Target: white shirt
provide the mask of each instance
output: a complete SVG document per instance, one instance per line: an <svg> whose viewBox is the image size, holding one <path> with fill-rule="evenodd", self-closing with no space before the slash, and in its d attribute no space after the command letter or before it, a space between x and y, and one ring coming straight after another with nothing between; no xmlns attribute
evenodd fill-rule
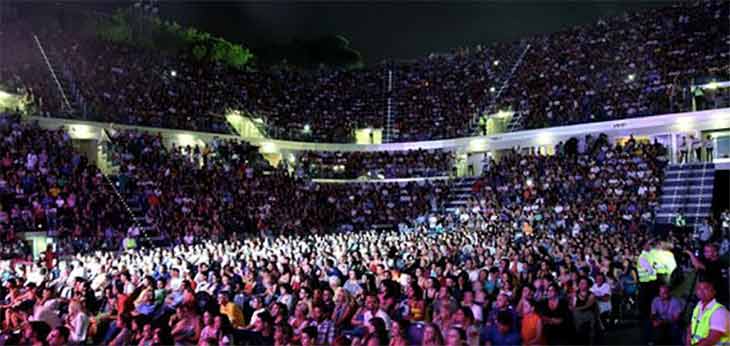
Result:
<svg viewBox="0 0 730 346"><path fill-rule="evenodd" d="M370 325L370 320L374 317L378 317L382 319L385 323L386 330L390 329L391 322L390 318L387 313L386 313L381 309L380 309L373 315L371 311L369 310L363 313L363 319L366 325Z"/></svg>
<svg viewBox="0 0 730 346"><path fill-rule="evenodd" d="M482 307L476 304L472 304L470 307L471 310L474 317L474 320L479 322L483 321Z"/></svg>
<svg viewBox="0 0 730 346"><path fill-rule="evenodd" d="M34 311L33 316L29 317L31 321L41 321L46 323L52 328L62 325L62 321L58 314L59 300L57 299L52 299L43 303L42 305L34 307Z"/></svg>
<svg viewBox="0 0 730 346"><path fill-rule="evenodd" d="M89 323L89 319L87 315L83 313L78 313L76 317L71 321L71 328L69 337L69 341L80 343L85 341L86 339Z"/></svg>
<svg viewBox="0 0 730 346"><path fill-rule="evenodd" d="M589 290L598 298L611 295L611 290L610 286L606 281L602 285L594 284ZM600 312L606 312L611 310L611 305L610 300L605 302L598 300L598 304Z"/></svg>

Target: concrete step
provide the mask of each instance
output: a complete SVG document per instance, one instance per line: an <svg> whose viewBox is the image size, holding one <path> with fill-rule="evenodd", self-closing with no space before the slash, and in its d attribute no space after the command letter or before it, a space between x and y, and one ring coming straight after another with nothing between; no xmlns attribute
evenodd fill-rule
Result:
<svg viewBox="0 0 730 346"><path fill-rule="evenodd" d="M678 195L682 193L691 194L702 194L711 193L714 189L714 185L712 184L710 185L693 185L689 186L679 185L671 185L662 187L663 193L666 195L672 195L676 190Z"/></svg>
<svg viewBox="0 0 730 346"><path fill-rule="evenodd" d="M467 199L475 195L471 193L450 193L449 195L449 199Z"/></svg>
<svg viewBox="0 0 730 346"><path fill-rule="evenodd" d="M670 164L665 168L665 172L682 170L683 171L702 171L703 169L708 170L714 170L714 163L688 163L686 164Z"/></svg>
<svg viewBox="0 0 730 346"><path fill-rule="evenodd" d="M687 218L688 217L705 217L709 216L709 212L699 212L689 211L691 212L686 212L682 214ZM657 218L662 217L668 217L672 218L676 216L676 213L664 212L657 212L656 215Z"/></svg>
<svg viewBox="0 0 730 346"><path fill-rule="evenodd" d="M669 203L661 204L660 208L671 208L669 209L680 208L691 207L695 208L700 207L704 207L711 208L712 204L710 200L709 202L706 201L699 203Z"/></svg>
<svg viewBox="0 0 730 346"><path fill-rule="evenodd" d="M702 199L707 198L712 199L713 195L712 193L699 193L689 194L683 193L679 193L675 195L669 194L663 194L660 198L660 200L671 200L675 198L678 199Z"/></svg>
<svg viewBox="0 0 730 346"><path fill-rule="evenodd" d="M675 177L670 177L665 179L664 184L676 182L686 182L694 184L700 184L702 181L706 184L710 183L711 185L714 181L714 176L700 176L694 177L680 176Z"/></svg>
<svg viewBox="0 0 730 346"><path fill-rule="evenodd" d="M685 207L687 208L667 209L661 209L657 210L657 215L672 216L676 215L679 210L683 210L685 215L689 215L690 213L698 215L707 215L711 214L711 208L701 208Z"/></svg>
<svg viewBox="0 0 730 346"><path fill-rule="evenodd" d="M690 171L677 170L673 171L666 172L665 176L667 179L672 178L686 178L707 177L714 177L716 171L712 170L694 170Z"/></svg>

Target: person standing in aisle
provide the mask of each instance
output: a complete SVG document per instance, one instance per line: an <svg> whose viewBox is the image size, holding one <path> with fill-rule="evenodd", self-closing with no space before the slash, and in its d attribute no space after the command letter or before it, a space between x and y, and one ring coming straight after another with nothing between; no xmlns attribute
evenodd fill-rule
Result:
<svg viewBox="0 0 730 346"><path fill-rule="evenodd" d="M688 155L688 146L687 139L684 135L681 142L679 146L679 152L680 154L679 159L679 163L687 163Z"/></svg>
<svg viewBox="0 0 730 346"><path fill-rule="evenodd" d="M694 150L695 156L694 161L698 162L702 162L702 155L701 157L703 142L702 144L702 140L700 136L694 137L696 136L692 135L690 137L692 148Z"/></svg>
<svg viewBox="0 0 730 346"><path fill-rule="evenodd" d="M705 153L707 162L713 162L713 158L714 142L711 135L707 135L704 144Z"/></svg>

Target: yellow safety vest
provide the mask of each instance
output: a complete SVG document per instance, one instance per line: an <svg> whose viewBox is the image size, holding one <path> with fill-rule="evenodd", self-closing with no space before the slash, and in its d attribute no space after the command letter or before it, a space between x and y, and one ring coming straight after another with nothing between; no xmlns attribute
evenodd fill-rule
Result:
<svg viewBox="0 0 730 346"><path fill-rule="evenodd" d="M125 247L128 249L135 249L137 246L136 240L133 238L126 238L125 241Z"/></svg>
<svg viewBox="0 0 730 346"><path fill-rule="evenodd" d="M662 274L670 276L677 266L675 258L672 252L667 250L656 250L652 252L652 256L656 261L655 267L657 274Z"/></svg>
<svg viewBox="0 0 730 346"><path fill-rule="evenodd" d="M703 314L701 320L699 317L701 302L698 303L693 312L691 322L691 345L696 345L701 340L709 336L710 330L710 320L715 311L716 311L723 306L715 301L713 306ZM716 345L730 345L730 334L726 333L718 342ZM730 321L728 321L729 325Z"/></svg>
<svg viewBox="0 0 730 346"><path fill-rule="evenodd" d="M652 267L654 265L655 261L651 253L650 252L642 251L637 262L637 268L639 283L643 283L655 281L657 277L655 272L649 273L641 264L641 258L645 259Z"/></svg>

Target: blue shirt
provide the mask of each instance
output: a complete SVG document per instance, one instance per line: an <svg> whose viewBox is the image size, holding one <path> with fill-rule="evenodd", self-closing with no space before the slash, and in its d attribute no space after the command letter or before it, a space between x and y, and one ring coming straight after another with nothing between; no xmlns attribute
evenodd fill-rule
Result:
<svg viewBox="0 0 730 346"><path fill-rule="evenodd" d="M143 315L149 315L153 313L156 307L157 306L153 303L154 304L149 304L145 303L138 306L137 309L138 312Z"/></svg>
<svg viewBox="0 0 730 346"><path fill-rule="evenodd" d="M498 328L491 328L487 333L485 340L481 341L485 344L488 340L494 346L506 346L521 345L521 339L520 335L515 328L512 328L507 334L503 334L498 331Z"/></svg>

